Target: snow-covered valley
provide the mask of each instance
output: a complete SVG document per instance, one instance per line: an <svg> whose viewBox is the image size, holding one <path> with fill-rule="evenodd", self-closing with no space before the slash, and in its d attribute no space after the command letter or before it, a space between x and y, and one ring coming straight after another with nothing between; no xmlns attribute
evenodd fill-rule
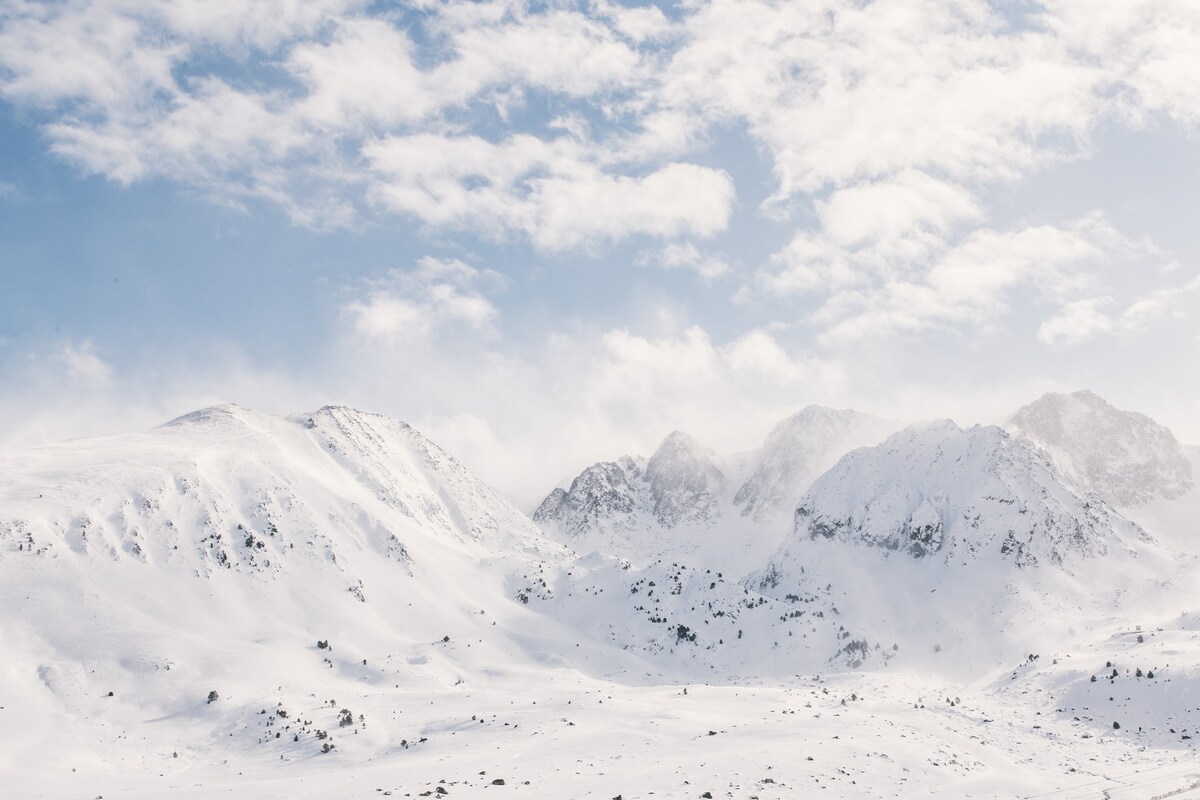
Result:
<svg viewBox="0 0 1200 800"><path fill-rule="evenodd" d="M227 405L195 412L147 433L91 439L0 455L0 783L12 797L492 797L508 793L546 797L1161 797L1200 786L1200 611L1197 598L1198 453L1149 420L1083 394L1045 397L1002 428L934 422L905 427L861 414L811 407L780 423L758 451L724 457L677 431L648 459L628 455L587 468L526 516L415 429L384 417L340 407L282 418Z"/></svg>

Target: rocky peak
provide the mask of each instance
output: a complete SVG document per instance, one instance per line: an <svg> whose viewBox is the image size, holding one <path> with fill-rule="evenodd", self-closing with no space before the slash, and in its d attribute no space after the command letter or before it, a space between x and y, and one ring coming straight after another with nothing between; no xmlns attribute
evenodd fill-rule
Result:
<svg viewBox="0 0 1200 800"><path fill-rule="evenodd" d="M726 479L718 466L716 454L686 433L675 431L667 437L647 463L645 477L653 504L653 513L660 523L667 527L673 527L682 522L703 522L719 516L719 505L726 486Z"/></svg>
<svg viewBox="0 0 1200 800"><path fill-rule="evenodd" d="M801 538L835 539L872 546L918 558L970 560L991 555L1024 566L1103 554L1118 537L1145 535L1099 499L1069 486L1053 464L996 426L976 426L964 429L948 420L908 427L876 446L852 451L814 483L795 511L795 535Z"/></svg>
<svg viewBox="0 0 1200 800"><path fill-rule="evenodd" d="M1171 499L1190 491L1194 484L1190 461L1172 432L1145 415L1116 408L1094 393L1085 390L1068 394L1050 393L1018 410L1004 426L1022 440L1044 452L1071 482L1082 489L1095 492L1108 501L1123 506L1142 506L1157 496Z"/></svg>

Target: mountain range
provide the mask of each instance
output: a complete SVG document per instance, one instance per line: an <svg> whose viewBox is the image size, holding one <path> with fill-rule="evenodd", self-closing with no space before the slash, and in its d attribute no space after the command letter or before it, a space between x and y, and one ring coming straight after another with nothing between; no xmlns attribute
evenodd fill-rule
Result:
<svg viewBox="0 0 1200 800"><path fill-rule="evenodd" d="M649 458L628 455L590 465L526 516L416 429L389 418L340 406L279 418L228 404L197 411L145 433L103 437L0 455L0 641L7 655L3 707L0 770L35 764L63 772L88 759L139 774L188 765L291 763L337 752L354 763L383 762L467 730L413 708L412 702L461 704L475 696L499 724L498 697L526 703L546 680L604 694L636 686L776 684L806 673L924 675L962 686L1022 663L1013 680L1048 680L1035 655L1100 647L1099 630L1189 609L1200 570L1187 521L1197 507L1193 451L1148 417L1117 409L1090 392L1044 396L997 426L934 421L905 426L861 413L810 406L777 424L757 451L723 457L683 431L670 433ZM1170 661L1178 681L1200 673L1200 659L1184 649ZM1071 674L1065 693L1091 676Z"/></svg>

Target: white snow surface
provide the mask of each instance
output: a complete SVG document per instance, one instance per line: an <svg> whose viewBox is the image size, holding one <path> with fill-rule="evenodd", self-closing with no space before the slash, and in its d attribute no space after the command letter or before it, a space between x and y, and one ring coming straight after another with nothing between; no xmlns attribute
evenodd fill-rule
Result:
<svg viewBox="0 0 1200 800"><path fill-rule="evenodd" d="M773 503L788 480L759 481L770 503L735 504L733 496L757 474L779 477L771 447L745 458L721 458L679 433L648 460L623 459L585 474L590 482L560 517L588 523L550 536L407 424L343 407L280 418L233 406L201 410L146 433L76 441L0 456L0 795L20 798L327 798L328 797L1153 797L1200 786L1193 736L1200 725L1200 625L1196 623L1195 491L1137 509L1142 528L1070 482L1048 459L997 428L961 428L945 421L908 429L846 456L796 498L803 513L780 527L753 511Z"/></svg>

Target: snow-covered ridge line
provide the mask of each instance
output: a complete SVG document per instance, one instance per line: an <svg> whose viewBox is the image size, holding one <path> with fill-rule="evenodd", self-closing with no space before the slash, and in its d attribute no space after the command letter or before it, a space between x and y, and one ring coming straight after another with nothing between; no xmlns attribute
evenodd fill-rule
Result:
<svg viewBox="0 0 1200 800"><path fill-rule="evenodd" d="M1077 491L1062 478L1051 462L996 426L974 426L964 430L948 419L908 427L876 446L852 451L817 481L796 507L795 535L865 544L917 558L935 557L948 562L991 557L1023 567L1046 563L1060 566L1070 559L1103 554L1127 540L1146 540L1146 534L1094 495Z"/></svg>

